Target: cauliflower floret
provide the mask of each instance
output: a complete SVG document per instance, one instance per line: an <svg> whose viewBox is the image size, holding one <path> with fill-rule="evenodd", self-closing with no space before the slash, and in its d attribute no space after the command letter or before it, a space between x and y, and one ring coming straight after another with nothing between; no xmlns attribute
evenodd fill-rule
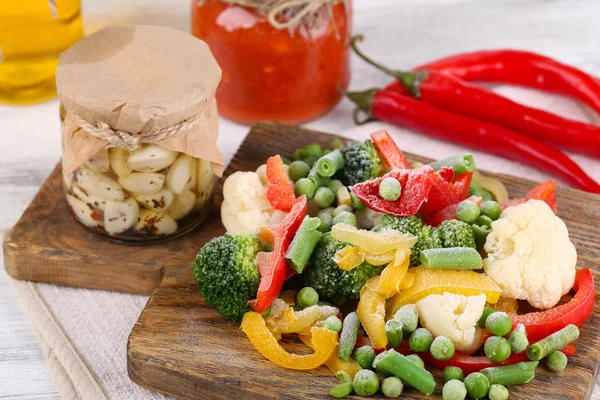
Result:
<svg viewBox="0 0 600 400"><path fill-rule="evenodd" d="M221 209L221 216L222 222L228 233L233 234L248 233L257 234L262 226L275 224L284 219L286 213L278 210L274 210L270 205L266 197L267 188L262 183L257 173L253 172L236 172L227 178L223 187L223 194L224 198Z"/></svg>
<svg viewBox="0 0 600 400"><path fill-rule="evenodd" d="M441 336L446 336L454 343L456 350L469 354L475 352L481 345L483 341L482 329L478 326L478 322L482 315L486 300L486 296L483 294L476 296L468 296L453 294L447 292L441 295L437 294L432 294L417 302L416 305L422 325L431 332L434 337Z"/></svg>
<svg viewBox="0 0 600 400"><path fill-rule="evenodd" d="M492 230L486 240L484 248L488 255L483 261L484 272L503 289L503 296L516 299L526 300L534 307L541 309L549 309L556 305L562 296L570 291L574 283L577 258L576 250L569 238L567 227L561 219L556 216L544 201L530 200L526 203L508 208L503 212L498 220L492 223Z"/></svg>

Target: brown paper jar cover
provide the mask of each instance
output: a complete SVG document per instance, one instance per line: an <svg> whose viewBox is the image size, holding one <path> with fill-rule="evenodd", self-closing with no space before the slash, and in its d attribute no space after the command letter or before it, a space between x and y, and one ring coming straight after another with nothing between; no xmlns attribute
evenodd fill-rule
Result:
<svg viewBox="0 0 600 400"><path fill-rule="evenodd" d="M188 121L194 122L188 129L180 129L173 135L164 135L159 141L145 140L141 142L153 142L165 148L210 161L216 174L220 176L223 170L223 161L216 144L218 133L218 118L216 102L214 96L221 77L221 71L210 50L204 42L188 34L168 27L146 26L109 26L98 31L78 42L61 55L56 74L59 98L67 113L63 135L64 147L63 169L66 174L74 171L86 160L112 142L102 139L81 128L81 120L95 127L107 127L115 132L111 139L123 133L129 137L148 135Z"/></svg>

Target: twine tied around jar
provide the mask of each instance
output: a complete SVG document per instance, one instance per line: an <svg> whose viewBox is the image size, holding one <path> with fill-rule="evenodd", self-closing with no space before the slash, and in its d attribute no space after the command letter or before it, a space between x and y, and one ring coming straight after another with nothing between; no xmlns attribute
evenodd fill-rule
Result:
<svg viewBox="0 0 600 400"><path fill-rule="evenodd" d="M225 3L233 5L237 5L256 9L258 13L265 16L273 27L280 30L287 29L293 32L300 26L305 25L308 29L321 27L323 23L331 21L335 30L336 37L340 37L333 18L333 5L339 2L343 3L347 14L350 10L348 0L220 0ZM201 4L207 0L199 0Z"/></svg>
<svg viewBox="0 0 600 400"><path fill-rule="evenodd" d="M72 120L88 134L97 138L109 142L109 147L121 147L130 152L136 150L143 143L154 143L183 133L194 128L204 117L202 112L188 119L183 120L171 126L146 132L133 133L114 129L107 123L101 121L96 123L95 125L73 113L68 113Z"/></svg>

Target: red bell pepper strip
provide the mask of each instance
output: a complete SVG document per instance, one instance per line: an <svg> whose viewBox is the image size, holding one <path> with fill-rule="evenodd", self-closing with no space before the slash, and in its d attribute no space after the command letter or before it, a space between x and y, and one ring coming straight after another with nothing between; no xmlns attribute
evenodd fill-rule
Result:
<svg viewBox="0 0 600 400"><path fill-rule="evenodd" d="M518 205L522 204L531 199L541 200L546 202L551 208L555 214L557 213L556 196L556 184L554 180L550 179L540 184L529 191L524 198L513 199L505 203L501 206L503 210L509 207Z"/></svg>
<svg viewBox="0 0 600 400"><path fill-rule="evenodd" d="M440 170L436 172L441 178L447 182L452 182L452 181L454 177L454 171L452 168L448 167L444 167Z"/></svg>
<svg viewBox="0 0 600 400"><path fill-rule="evenodd" d="M456 212L459 205L462 201L461 201L444 208L429 216L425 217L427 224L436 227L446 220L452 220L456 219ZM478 196L472 196L466 199L475 203L480 207L482 200L482 198Z"/></svg>
<svg viewBox="0 0 600 400"><path fill-rule="evenodd" d="M600 193L600 185L590 177L570 158L564 153L552 147L504 127L481 121L434 107L424 102L393 92L374 89L363 92L345 93L348 97L358 105L361 110L376 119L403 126L409 129L423 133L438 139L445 140L500 156L512 160L520 160L530 165L560 177L581 189L594 193Z"/></svg>
<svg viewBox="0 0 600 400"><path fill-rule="evenodd" d="M454 55L436 60L420 66L414 70L434 70L455 76L466 81L472 81L504 83L527 87L574 98L586 104L600 114L600 81L593 76L572 66L564 64L546 56L527 51L507 49L468 52ZM399 84L395 83L390 86Z"/></svg>
<svg viewBox="0 0 600 400"><path fill-rule="evenodd" d="M432 214L445 208L451 205L459 202L467 198L469 194L470 185L472 178L472 172L467 172L457 176L453 183L444 179L442 174L435 174L433 184L429 194L427 202L422 205L420 212L427 214ZM441 172L445 170L451 168L444 168Z"/></svg>
<svg viewBox="0 0 600 400"><path fill-rule="evenodd" d="M416 214L427 199L433 184L433 178L436 174L430 166L425 166L420 168L411 170L405 169L396 169L391 171L382 177L355 185L350 190L368 207L376 211L382 212L399 216L408 216ZM400 198L395 201L389 201L384 199L379 196L379 186L382 180L387 177L391 177L397 179L400 183L402 187L402 192Z"/></svg>
<svg viewBox="0 0 600 400"><path fill-rule="evenodd" d="M268 309L279 294L285 280L288 276L288 266L284 256L288 248L293 237L306 215L307 205L307 201L305 196L298 197L295 203L291 210L281 222L277 224L263 227L259 233L259 237L262 242L270 243L274 251L268 252L259 252L256 257L256 261L261 277L258 289L257 298L248 303L256 312L262 313Z"/></svg>
<svg viewBox="0 0 600 400"><path fill-rule="evenodd" d="M530 342L536 342L554 333L570 324L581 326L591 315L594 309L595 301L594 279L590 268L585 268L577 271L573 288L576 293L572 299L567 303L548 310L519 315L513 318L513 328L518 324L524 324Z"/></svg>
<svg viewBox="0 0 600 400"><path fill-rule="evenodd" d="M295 204L294 190L280 155L275 155L277 156L270 157L267 161L266 173L269 184L267 191L267 198L270 204L274 209L289 212Z"/></svg>
<svg viewBox="0 0 600 400"><path fill-rule="evenodd" d="M390 169L411 169L412 167L402 152L386 130L382 129L370 135L376 148L383 159Z"/></svg>

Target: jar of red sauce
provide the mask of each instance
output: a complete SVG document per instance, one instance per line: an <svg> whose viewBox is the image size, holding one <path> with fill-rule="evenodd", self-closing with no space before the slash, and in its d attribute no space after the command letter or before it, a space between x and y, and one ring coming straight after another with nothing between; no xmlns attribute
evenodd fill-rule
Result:
<svg viewBox="0 0 600 400"><path fill-rule="evenodd" d="M277 9L267 10L254 6L261 0L192 0L192 30L194 35L207 43L223 71L222 79L216 97L220 114L235 121L248 124L267 119L289 123L297 123L310 120L326 113L337 104L341 97L340 89L346 89L350 79L350 60L349 41L351 33L351 0L307 0L300 6L296 0L290 9L285 7L286 0L275 1ZM320 7L314 12L306 13L303 7L315 7L320 3Z"/></svg>

